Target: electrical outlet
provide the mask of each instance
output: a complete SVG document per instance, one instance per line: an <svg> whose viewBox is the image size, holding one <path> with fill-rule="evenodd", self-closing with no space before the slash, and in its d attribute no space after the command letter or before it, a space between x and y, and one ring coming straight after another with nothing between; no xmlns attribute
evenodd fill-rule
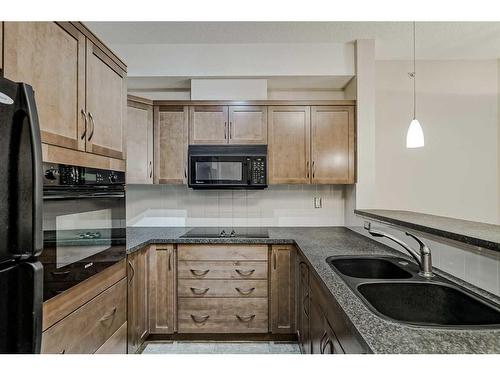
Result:
<svg viewBox="0 0 500 375"><path fill-rule="evenodd" d="M314 207L317 208L322 208L322 201L321 197L314 197Z"/></svg>

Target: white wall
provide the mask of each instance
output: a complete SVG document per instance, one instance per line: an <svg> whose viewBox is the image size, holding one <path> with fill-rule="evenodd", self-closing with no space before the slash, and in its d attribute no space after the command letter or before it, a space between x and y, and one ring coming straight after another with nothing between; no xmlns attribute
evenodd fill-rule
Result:
<svg viewBox="0 0 500 375"><path fill-rule="evenodd" d="M417 61L417 116L425 133L425 147L420 149L405 149L405 138L412 111L411 82L408 76L411 66L408 61L376 61L376 151L374 156L376 165L376 195L375 206L387 209L402 209L490 223L500 223L498 172L498 64L496 60L478 61Z"/></svg>
<svg viewBox="0 0 500 375"><path fill-rule="evenodd" d="M184 186L168 185L127 185L127 225L132 226L222 226L226 227L237 226L338 226L344 224L344 190L342 186L284 185L270 187L264 190L229 190L195 191ZM322 197L322 208L313 208L313 197Z"/></svg>

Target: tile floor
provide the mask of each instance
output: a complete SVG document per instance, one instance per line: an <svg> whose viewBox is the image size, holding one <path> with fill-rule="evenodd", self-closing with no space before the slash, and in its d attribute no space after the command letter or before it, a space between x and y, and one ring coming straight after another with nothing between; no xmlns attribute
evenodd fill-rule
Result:
<svg viewBox="0 0 500 375"><path fill-rule="evenodd" d="M150 342L145 344L142 354L300 354L300 350L297 343L289 342L216 342L202 342L175 341L171 342Z"/></svg>

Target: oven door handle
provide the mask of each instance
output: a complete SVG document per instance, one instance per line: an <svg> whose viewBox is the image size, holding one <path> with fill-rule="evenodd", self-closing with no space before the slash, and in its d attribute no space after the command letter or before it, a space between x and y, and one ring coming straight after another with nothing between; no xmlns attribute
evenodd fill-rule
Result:
<svg viewBox="0 0 500 375"><path fill-rule="evenodd" d="M97 193L83 194L85 193L79 194L62 194L48 195L44 195L43 199L46 200L53 200L74 199L97 198L122 198L126 197L124 192L120 192L118 193Z"/></svg>

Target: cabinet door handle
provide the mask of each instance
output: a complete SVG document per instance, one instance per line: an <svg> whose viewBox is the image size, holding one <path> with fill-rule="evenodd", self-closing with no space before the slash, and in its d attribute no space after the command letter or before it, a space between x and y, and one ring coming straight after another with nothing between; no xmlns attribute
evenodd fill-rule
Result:
<svg viewBox="0 0 500 375"><path fill-rule="evenodd" d="M307 178L311 177L310 176L309 167L309 161L307 161L306 164L306 168Z"/></svg>
<svg viewBox="0 0 500 375"><path fill-rule="evenodd" d="M211 270L198 270L190 269L190 272L195 276L204 276Z"/></svg>
<svg viewBox="0 0 500 375"><path fill-rule="evenodd" d="M315 161L313 161L312 164L312 177L315 178Z"/></svg>
<svg viewBox="0 0 500 375"><path fill-rule="evenodd" d="M95 124L93 116L91 112L88 112L88 117L89 115L90 122L92 126L91 132L89 136L88 141L91 141L92 137L93 137L95 128Z"/></svg>
<svg viewBox="0 0 500 375"><path fill-rule="evenodd" d="M252 321L255 317L256 315L254 314L246 316L241 316L237 314L236 315L237 319L241 322L248 322Z"/></svg>
<svg viewBox="0 0 500 375"><path fill-rule="evenodd" d="M324 354L324 348L325 348L324 344L323 340L324 341L327 335L327 332L325 331L322 336L320 342L320 353L323 354Z"/></svg>
<svg viewBox="0 0 500 375"><path fill-rule="evenodd" d="M191 287L190 289L194 295L204 295L208 292L210 288L207 288L203 289Z"/></svg>
<svg viewBox="0 0 500 375"><path fill-rule="evenodd" d="M185 167L184 170L184 176L187 180L187 167Z"/></svg>
<svg viewBox="0 0 500 375"><path fill-rule="evenodd" d="M255 287L254 287L244 290L238 287L236 287L235 290L239 293L243 295L248 295L252 293L255 289Z"/></svg>
<svg viewBox="0 0 500 375"><path fill-rule="evenodd" d="M152 178L153 170L152 165L152 161L149 161L149 167L150 169L149 178Z"/></svg>
<svg viewBox="0 0 500 375"><path fill-rule="evenodd" d="M62 350L57 354L65 354L66 350L67 349L64 349Z"/></svg>
<svg viewBox="0 0 500 375"><path fill-rule="evenodd" d="M234 270L241 276L246 277L252 275L255 271L255 269L243 271L239 269Z"/></svg>
<svg viewBox="0 0 500 375"><path fill-rule="evenodd" d="M129 283L131 283L135 275L135 270L131 262L129 261L128 260L128 264L132 272L131 277L130 275Z"/></svg>
<svg viewBox="0 0 500 375"><path fill-rule="evenodd" d="M227 122L224 122L224 139L227 139Z"/></svg>
<svg viewBox="0 0 500 375"><path fill-rule="evenodd" d="M115 314L117 310L116 306L115 308L114 306L112 310L109 314L103 316L103 317L98 321L103 322L113 317Z"/></svg>
<svg viewBox="0 0 500 375"><path fill-rule="evenodd" d="M171 267L171 256L172 256L171 252L169 252L168 263L168 269L170 272L172 268Z"/></svg>
<svg viewBox="0 0 500 375"><path fill-rule="evenodd" d="M85 109L81 109L81 114L83 115L85 123L85 128L83 134L82 134L80 139L85 139L87 131L88 116L84 110Z"/></svg>
<svg viewBox="0 0 500 375"><path fill-rule="evenodd" d="M210 317L209 315L197 316L192 314L190 315L192 319L195 323L202 323L206 322L209 318Z"/></svg>
<svg viewBox="0 0 500 375"><path fill-rule="evenodd" d="M232 123L230 120L229 125L229 139L232 139Z"/></svg>
<svg viewBox="0 0 500 375"><path fill-rule="evenodd" d="M276 253L274 250L273 255L273 269L276 270L276 265L277 261L276 257Z"/></svg>

